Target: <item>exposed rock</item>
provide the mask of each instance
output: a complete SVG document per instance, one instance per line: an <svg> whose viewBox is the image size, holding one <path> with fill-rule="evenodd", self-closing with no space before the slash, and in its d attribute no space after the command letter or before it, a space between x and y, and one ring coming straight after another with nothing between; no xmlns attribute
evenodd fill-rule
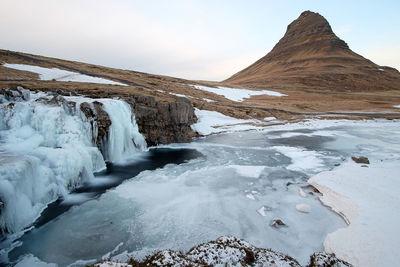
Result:
<svg viewBox="0 0 400 267"><path fill-rule="evenodd" d="M362 157L357 157L353 156L352 159L355 162L359 164L370 164L369 159L366 157L360 156Z"/></svg>
<svg viewBox="0 0 400 267"><path fill-rule="evenodd" d="M273 227L278 228L283 227L281 226L286 226L286 225L282 220L278 219L274 220L273 220L270 225Z"/></svg>
<svg viewBox="0 0 400 267"><path fill-rule="evenodd" d="M153 96L139 96L137 97L130 97L125 99L133 108L136 117L136 121L139 127L139 131L145 136L148 146L150 146L175 142L188 142L196 135L189 126L197 121L197 119L194 113L194 107L188 99L180 97L176 98L176 102L157 102Z"/></svg>
<svg viewBox="0 0 400 267"><path fill-rule="evenodd" d="M25 89L19 86L15 86L17 87L10 88L6 88L0 89L0 95L4 95L5 99L8 101L19 101L28 100L30 96L29 90L25 90ZM1 104L1 100L0 98L0 102Z"/></svg>
<svg viewBox="0 0 400 267"><path fill-rule="evenodd" d="M333 254L329 254L321 252L317 253L314 253L310 258L310 264L306 267L350 267L354 265L352 265L335 257Z"/></svg>
<svg viewBox="0 0 400 267"><path fill-rule="evenodd" d="M97 125L97 139L92 141L97 144L100 150L102 150L102 141L107 137L108 129L112 123L109 117L107 112L103 110L103 103L96 101L94 101L91 106L87 101L80 104L80 110L84 113L86 117L90 122L92 126L92 132Z"/></svg>

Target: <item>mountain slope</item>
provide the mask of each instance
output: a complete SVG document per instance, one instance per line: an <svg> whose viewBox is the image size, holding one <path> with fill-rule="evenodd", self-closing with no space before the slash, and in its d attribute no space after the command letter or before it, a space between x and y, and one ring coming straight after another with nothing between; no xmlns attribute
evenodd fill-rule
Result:
<svg viewBox="0 0 400 267"><path fill-rule="evenodd" d="M400 74L396 69L379 66L352 51L345 42L336 36L328 22L324 17L317 13L305 11L288 26L284 36L267 55L243 70L235 74L224 82L232 84L271 87L292 88L323 89L345 91L395 90L400 90Z"/></svg>

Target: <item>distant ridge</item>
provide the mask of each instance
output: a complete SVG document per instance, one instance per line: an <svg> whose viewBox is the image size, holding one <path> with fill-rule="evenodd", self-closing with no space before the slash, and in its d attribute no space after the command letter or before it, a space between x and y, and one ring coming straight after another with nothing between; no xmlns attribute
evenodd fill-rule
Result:
<svg viewBox="0 0 400 267"><path fill-rule="evenodd" d="M305 10L298 18L288 25L286 33L268 54L243 70L235 74L224 82L232 84L270 87L320 89L352 91L387 90L400 90L400 74L396 69L377 65L371 61L353 52L345 42L336 36L327 20L320 14Z"/></svg>

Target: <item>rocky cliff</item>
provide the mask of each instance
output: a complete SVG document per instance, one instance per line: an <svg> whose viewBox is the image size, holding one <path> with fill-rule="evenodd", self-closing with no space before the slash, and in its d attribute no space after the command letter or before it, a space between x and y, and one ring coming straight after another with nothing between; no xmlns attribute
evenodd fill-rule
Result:
<svg viewBox="0 0 400 267"><path fill-rule="evenodd" d="M324 89L340 91L396 90L400 90L400 73L395 69L383 66L379 66L367 59L353 52L345 42L335 35L328 21L320 14L309 11L305 11L287 27L286 33L268 54L248 67L229 78L225 82L232 84L260 86L266 86L296 89L303 88L320 90Z"/></svg>
<svg viewBox="0 0 400 267"><path fill-rule="evenodd" d="M135 96L125 99L133 108L139 128L139 131L145 136L147 144L150 146L161 144L166 144L176 142L188 142L196 135L189 126L197 121L192 103L188 99L181 97L177 97L175 102L157 102L155 98L151 96L143 96L133 97Z"/></svg>

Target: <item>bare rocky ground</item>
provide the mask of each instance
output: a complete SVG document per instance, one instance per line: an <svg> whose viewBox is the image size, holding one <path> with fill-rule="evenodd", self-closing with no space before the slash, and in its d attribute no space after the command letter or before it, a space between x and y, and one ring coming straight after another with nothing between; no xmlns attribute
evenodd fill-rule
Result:
<svg viewBox="0 0 400 267"><path fill-rule="evenodd" d="M35 73L7 68L0 65L0 89L10 88L15 89L19 86L30 90L48 91L61 95L82 95L94 98L107 98L118 97L127 101L135 111L137 121L141 133L145 135L148 145L164 144L174 142L186 142L196 135L189 126L197 121L193 107L203 109L216 111L232 117L247 119L252 118L261 120L266 117L275 117L281 121L295 121L307 118L320 116L324 119L340 118L345 119L359 119L382 118L392 119L400 118L400 110L393 107L400 104L400 90L390 89L386 90L344 91L340 88L336 90L311 87L306 89L294 86L294 88L270 86L245 86L223 82L192 81L170 77L109 68L100 66L39 56L4 50L0 50L0 64L9 63L34 65L49 68L56 68L123 83L127 86L74 82L49 81L39 80L39 76ZM213 93L195 89L194 85L199 85L215 87L222 86L255 90L273 90L288 95L284 97L277 97L265 95L254 96L241 102L232 101L222 96ZM216 102L209 102L204 99L212 100ZM187 96L181 97L174 94Z"/></svg>

